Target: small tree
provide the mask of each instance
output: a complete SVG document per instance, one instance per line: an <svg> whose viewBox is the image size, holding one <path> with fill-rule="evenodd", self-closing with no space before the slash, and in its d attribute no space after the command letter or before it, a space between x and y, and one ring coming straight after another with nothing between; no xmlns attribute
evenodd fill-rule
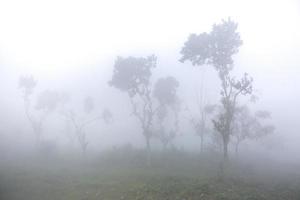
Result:
<svg viewBox="0 0 300 200"><path fill-rule="evenodd" d="M235 138L234 143L235 141L235 151L237 155L238 153L240 144L244 141L247 140L259 139L274 132L274 126L267 124L267 125L262 121L266 121L266 120L271 118L270 112L266 111L258 111L254 114L251 113L249 108L246 106L241 106L236 109L236 112L233 123L233 137Z"/></svg>
<svg viewBox="0 0 300 200"><path fill-rule="evenodd" d="M150 165L150 140L153 136L152 125L153 127L153 118L156 112L153 107L153 100L151 96L152 92L152 87L150 79L152 74L152 69L156 67L156 57L153 55L145 58L129 57L128 58L118 57L115 62L114 67L113 75L109 85L114 87L128 94L132 107L133 111L133 115L139 120L142 130L142 134L145 138L147 150L147 164Z"/></svg>
<svg viewBox="0 0 300 200"><path fill-rule="evenodd" d="M23 93L23 99L24 103L25 111L26 116L30 123L33 129L34 133L36 137L36 144L38 145L41 132L40 127L41 127L40 123L36 122L36 120L31 116L30 111L31 105L31 101L30 97L31 97L35 88L37 84L37 81L32 77L34 76L21 76L19 79L19 89L21 89Z"/></svg>
<svg viewBox="0 0 300 200"><path fill-rule="evenodd" d="M208 120L214 112L216 107L215 105L206 104L204 107L202 103L198 102L198 107L197 111L199 112L200 117L193 116L191 117L190 122L192 125L196 133L196 135L200 137L200 152L202 153L204 148L205 136L206 134L211 133L211 130L208 125Z"/></svg>
<svg viewBox="0 0 300 200"><path fill-rule="evenodd" d="M65 117L71 121L75 130L75 135L80 146L83 156L87 155L86 154L86 151L89 143L88 142L85 128L89 125L97 120L102 119L106 122L108 123L112 120L109 119L112 118L112 115L108 109L104 110L102 115L100 116L92 116L92 114L95 108L94 100L90 97L86 97L84 100L83 104L83 108L85 115L86 113L85 119L83 119L77 115L76 115L74 111L71 110L67 112L63 111L62 113Z"/></svg>
<svg viewBox="0 0 300 200"><path fill-rule="evenodd" d="M237 80L231 76L230 72L233 68L233 61L232 56L238 52L238 48L242 45L242 41L238 32L236 32L237 24L229 19L227 20L223 20L221 24L215 24L211 32L209 33L203 33L198 35L194 34L191 34L181 51L182 57L180 61L184 62L187 60L191 61L193 65L212 65L218 73L221 84L221 103L223 108L217 117L213 122L215 129L221 134L223 142L223 151L224 159L228 159L228 146L230 139L231 131L231 127L234 115L237 100L239 96L244 95L252 94L252 79L245 73L243 77L239 80Z"/></svg>
<svg viewBox="0 0 300 200"><path fill-rule="evenodd" d="M32 103L33 103L31 97L35 88L37 84L37 81L31 76L25 77L27 76L22 76L19 80L19 88L22 89L23 93L23 98L26 116L32 128L36 138L36 143L37 147L39 147L42 139L43 133L43 124L47 117L48 117L49 113L56 109L56 108L60 101L60 97L58 93L58 92L51 90L46 90L40 93L37 98L36 103L36 104L33 108Z"/></svg>
<svg viewBox="0 0 300 200"><path fill-rule="evenodd" d="M186 110L190 111L190 116L189 121L194 129L196 135L200 137L200 152L202 153L204 149L205 137L207 135L212 133L212 131L210 127L209 126L209 121L211 121L212 114L214 113L216 109L216 105L210 104L208 103L207 96L203 93L205 93L204 86L205 86L204 82L205 78L205 70L203 70L200 77L201 78L201 82L200 89L196 91L196 108L195 110L194 108L192 113L189 108Z"/></svg>
<svg viewBox="0 0 300 200"><path fill-rule="evenodd" d="M179 82L173 77L169 76L170 77L162 78L158 79L155 85L153 94L156 99L157 99L159 103L159 107L158 111L156 115L159 127L157 132L157 136L162 143L165 150L167 146L167 145L171 143L175 138L177 135L179 131L179 121L178 116L180 109L180 103L177 94L177 90L179 86ZM167 118L170 118L173 117L173 125L171 129L172 130L167 131L166 129L167 121L166 123Z"/></svg>

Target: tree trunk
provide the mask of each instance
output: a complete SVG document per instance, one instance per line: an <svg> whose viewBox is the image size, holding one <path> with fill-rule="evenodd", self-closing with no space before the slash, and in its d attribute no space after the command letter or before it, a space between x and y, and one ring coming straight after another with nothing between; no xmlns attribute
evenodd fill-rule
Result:
<svg viewBox="0 0 300 200"><path fill-rule="evenodd" d="M229 139L228 141L227 139L223 137L223 156L224 160L228 160L228 143Z"/></svg>
<svg viewBox="0 0 300 200"><path fill-rule="evenodd" d="M223 136L223 160L220 162L219 177L220 180L223 181L226 179L226 173L228 166L227 167L228 163L228 147L229 139L226 138L226 136Z"/></svg>
<svg viewBox="0 0 300 200"><path fill-rule="evenodd" d="M203 152L203 145L204 141L202 140L204 140L204 136L202 135L200 136L201 138L200 151L202 155Z"/></svg>
<svg viewBox="0 0 300 200"><path fill-rule="evenodd" d="M147 155L147 166L150 166L151 164L151 151L150 138L148 137L146 137L146 149L147 153L146 151Z"/></svg>

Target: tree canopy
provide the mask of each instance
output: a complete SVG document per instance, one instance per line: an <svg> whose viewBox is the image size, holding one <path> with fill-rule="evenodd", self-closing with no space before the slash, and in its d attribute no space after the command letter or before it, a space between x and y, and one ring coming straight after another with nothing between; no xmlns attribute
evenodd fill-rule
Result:
<svg viewBox="0 0 300 200"><path fill-rule="evenodd" d="M142 94L145 92L145 88L149 84L152 73L151 70L156 67L156 56L152 55L145 58L143 57L138 58L136 57L127 57L129 58L118 57L115 62L114 66L114 70L112 78L109 84L123 91L127 91L130 96L135 96L137 93Z"/></svg>
<svg viewBox="0 0 300 200"><path fill-rule="evenodd" d="M155 85L153 94L155 98L157 98L160 103L163 104L169 104L167 105L174 104L177 100L177 88L179 87L179 83L174 77L171 76L167 77L158 79Z"/></svg>
<svg viewBox="0 0 300 200"><path fill-rule="evenodd" d="M181 51L182 56L180 60L181 62L185 62L187 60L191 61L193 65L203 65L205 64L212 65L221 73L227 74L232 69L233 65L233 61L232 56L237 53L239 48L242 44L242 41L238 32L237 31L238 24L234 22L229 18L228 20L222 20L222 23L213 25L213 29L210 33L192 34L189 37Z"/></svg>

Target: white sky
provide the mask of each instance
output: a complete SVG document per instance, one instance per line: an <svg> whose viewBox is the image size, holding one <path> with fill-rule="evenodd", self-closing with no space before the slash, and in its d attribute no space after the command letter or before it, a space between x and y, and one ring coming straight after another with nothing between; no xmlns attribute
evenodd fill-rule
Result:
<svg viewBox="0 0 300 200"><path fill-rule="evenodd" d="M194 0L153 0L149 1L141 0L109 0L105 1L97 0L53 0L49 1L37 0L0 0L0 65L31 73L45 74L61 72L65 70L84 67L99 64L109 56L113 58L117 55L133 54L143 50L155 53L161 50L175 49L177 53L189 34L195 32L209 31L212 24L230 16L240 24L239 30L244 41L244 50L247 55L262 56L267 59L273 56L295 54L291 49L298 49L297 54L299 58L300 36L300 4L295 0L251 0L247 1L235 0L212 0L208 1Z"/></svg>

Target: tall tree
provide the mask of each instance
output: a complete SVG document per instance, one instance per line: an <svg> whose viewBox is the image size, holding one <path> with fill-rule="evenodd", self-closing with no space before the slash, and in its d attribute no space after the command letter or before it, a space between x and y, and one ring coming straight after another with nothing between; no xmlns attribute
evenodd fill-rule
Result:
<svg viewBox="0 0 300 200"><path fill-rule="evenodd" d="M111 80L108 84L128 94L132 107L133 111L133 115L139 120L142 130L142 134L145 139L147 151L147 164L150 165L150 150L151 152L150 140L153 136L152 128L153 124L153 118L157 109L153 109L152 89L152 85L150 80L152 73L152 69L156 67L156 57L153 55L145 58L143 57L126 57L128 58L119 57L115 60L113 75Z"/></svg>
<svg viewBox="0 0 300 200"><path fill-rule="evenodd" d="M239 34L237 31L237 24L231 20L227 20L223 20L222 23L213 25L213 30L209 33L204 32L198 35L194 34L191 34L181 51L182 57L179 61L184 62L188 60L192 62L192 64L196 66L205 65L210 65L214 67L218 74L221 84L221 103L223 108L215 120L213 120L214 128L221 134L223 142L223 151L224 159L228 159L228 146L230 139L231 131L231 127L234 115L237 100L239 96L244 95L252 94L252 79L245 73L243 77L239 80L236 80L230 73L233 68L233 60L232 56L237 53L239 48L243 44Z"/></svg>

